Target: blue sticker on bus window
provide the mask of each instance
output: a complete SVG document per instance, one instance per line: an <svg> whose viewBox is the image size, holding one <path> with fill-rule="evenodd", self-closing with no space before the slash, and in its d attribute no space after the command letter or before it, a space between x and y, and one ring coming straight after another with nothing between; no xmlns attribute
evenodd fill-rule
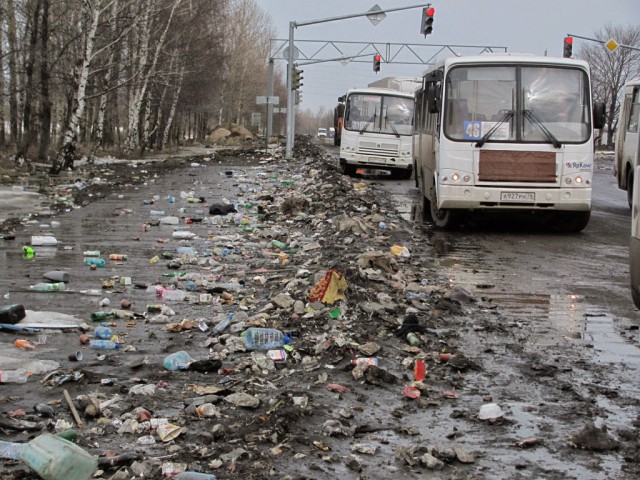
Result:
<svg viewBox="0 0 640 480"><path fill-rule="evenodd" d="M482 136L482 121L464 121L464 139L480 139Z"/></svg>

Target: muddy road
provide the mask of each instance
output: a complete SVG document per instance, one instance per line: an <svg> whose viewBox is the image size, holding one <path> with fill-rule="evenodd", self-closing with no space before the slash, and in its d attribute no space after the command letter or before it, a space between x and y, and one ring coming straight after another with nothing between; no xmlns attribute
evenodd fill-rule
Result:
<svg viewBox="0 0 640 480"><path fill-rule="evenodd" d="M170 478L170 473L185 470L214 473L217 478L368 479L402 478L475 479L586 479L637 478L640 473L636 330L625 265L628 216L621 193L615 197L598 192L591 224L580 235L552 235L494 225L441 234L413 221L415 196L412 182L347 178L338 173L330 155L302 142L293 162L252 152L212 154L176 161L163 167L140 165L95 170L83 177L108 179L74 194L77 208L58 208L56 215L22 219L13 240L0 242L0 287L4 304L20 303L52 323L70 319L79 325L31 333L0 333L2 369L18 368L36 360L58 361L58 369L31 377L26 384L0 384L1 439L24 442L42 433L77 428L79 445L103 461L100 478ZM285 362L275 362L245 348L240 333L250 326L271 327L290 332L294 340ZM116 351L94 350L80 343L81 334L95 335L91 312L121 310L122 300L131 302L130 315L106 321L123 343ZM310 293L330 268L345 275L345 298L331 303L311 299ZM66 292L35 293L29 289L47 270L67 270L71 278ZM200 368L169 372L162 364L166 356L184 350L201 363ZM32 235L52 233L60 243L54 247L39 247L32 259L22 254ZM1 462L1 479L37 479L19 462ZM154 286L176 287L188 296L183 302L158 297ZM84 251L100 250L106 266L92 270L84 264ZM232 200L238 211L229 215L210 214L209 208L226 200ZM66 389L80 413L84 428L78 428L62 392ZM162 302L176 313L163 318L146 307ZM131 454L120 465L104 466L107 455ZM156 429L161 422L176 425L171 439ZM20 350L13 345L17 338L29 339L37 348ZM378 365L354 365L354 359L376 357ZM425 380L416 380L418 359L426 364ZM179 217L178 225L158 224L163 215ZM222 334L212 331L222 319L233 319ZM197 254L181 256L179 247L195 247ZM604 163L595 184L611 175ZM109 260L109 254L127 254L127 261ZM78 350L84 354L80 362L68 358ZM193 409L202 400L211 404L206 410ZM193 239L179 239L179 232L195 233ZM485 419L486 406L498 410ZM176 280L177 270L191 275Z"/></svg>

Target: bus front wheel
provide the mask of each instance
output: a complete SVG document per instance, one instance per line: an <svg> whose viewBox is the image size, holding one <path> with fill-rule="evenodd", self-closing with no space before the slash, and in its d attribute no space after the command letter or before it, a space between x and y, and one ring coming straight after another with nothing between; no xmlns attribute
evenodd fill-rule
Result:
<svg viewBox="0 0 640 480"><path fill-rule="evenodd" d="M344 163L340 165L340 170L342 174L346 175L351 176L355 175L356 170L355 166Z"/></svg>
<svg viewBox="0 0 640 480"><path fill-rule="evenodd" d="M583 230L587 225L589 223L591 211L559 211L550 213L552 214L551 226L552 230L558 233L577 233Z"/></svg>
<svg viewBox="0 0 640 480"><path fill-rule="evenodd" d="M429 199L430 208L429 212L433 223L437 228L446 230L455 228L459 222L459 212L451 209L439 209L437 206L437 196L435 188L433 186L430 190L430 201Z"/></svg>

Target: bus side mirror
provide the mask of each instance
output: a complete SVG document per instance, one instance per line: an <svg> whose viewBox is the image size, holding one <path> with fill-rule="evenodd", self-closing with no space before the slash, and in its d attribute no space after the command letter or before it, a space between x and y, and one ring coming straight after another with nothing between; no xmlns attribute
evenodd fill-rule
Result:
<svg viewBox="0 0 640 480"><path fill-rule="evenodd" d="M602 129L605 125L605 106L603 102L595 102L593 108L593 127L596 129Z"/></svg>
<svg viewBox="0 0 640 480"><path fill-rule="evenodd" d="M339 97L338 98L338 102L343 103L345 102L346 96L344 95Z"/></svg>
<svg viewBox="0 0 640 480"><path fill-rule="evenodd" d="M429 113L438 113L440 110L441 101L440 94L440 86L434 82L429 82L427 88L427 108Z"/></svg>

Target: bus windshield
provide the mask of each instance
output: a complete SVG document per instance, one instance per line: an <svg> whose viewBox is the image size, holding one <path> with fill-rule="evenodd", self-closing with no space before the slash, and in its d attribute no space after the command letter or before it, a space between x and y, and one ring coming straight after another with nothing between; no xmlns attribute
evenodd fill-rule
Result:
<svg viewBox="0 0 640 480"><path fill-rule="evenodd" d="M369 132L396 135L411 135L414 111L414 102L413 98L368 93L366 94L352 94L347 98L345 117L345 129L358 131L362 133Z"/></svg>
<svg viewBox="0 0 640 480"><path fill-rule="evenodd" d="M591 132L588 81L586 73L578 68L529 65L459 66L451 69L446 78L446 94L444 106L444 133L449 139L462 141L477 140L492 142L503 141L533 143L551 143L558 146L564 143L582 143L588 141Z"/></svg>

